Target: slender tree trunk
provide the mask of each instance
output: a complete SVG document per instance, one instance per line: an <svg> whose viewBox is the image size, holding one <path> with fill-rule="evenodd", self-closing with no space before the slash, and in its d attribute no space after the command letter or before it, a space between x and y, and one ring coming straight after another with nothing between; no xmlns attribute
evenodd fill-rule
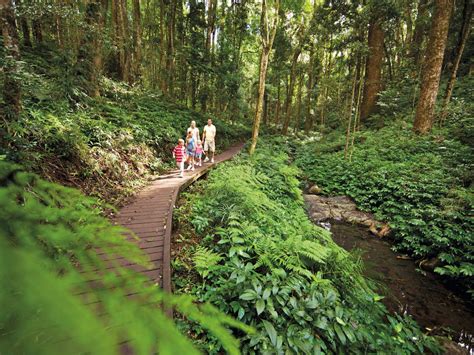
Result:
<svg viewBox="0 0 474 355"><path fill-rule="evenodd" d="M134 51L133 55L132 76L134 82L139 81L141 76L141 67L142 55L141 51L142 47L142 28L141 11L140 0L133 0L133 47Z"/></svg>
<svg viewBox="0 0 474 355"><path fill-rule="evenodd" d="M30 29L27 18L23 15L22 14L19 18L20 23L22 31L23 39L23 45L26 47L32 47L31 36ZM22 11L25 7L25 5L19 0L17 0L15 3L16 7L21 9Z"/></svg>
<svg viewBox="0 0 474 355"><path fill-rule="evenodd" d="M266 125L267 125L268 121L268 93L265 89L264 97L263 108L263 124Z"/></svg>
<svg viewBox="0 0 474 355"><path fill-rule="evenodd" d="M38 19L33 19L32 22L33 34L36 44L37 45L38 45L42 44L43 40L42 28L41 21Z"/></svg>
<svg viewBox="0 0 474 355"><path fill-rule="evenodd" d="M5 118L9 118L16 119L19 115L21 108L21 87L19 79L17 77L19 69L18 63L20 60L19 39L15 17L13 1L11 0L0 0L0 17L2 29L3 44L6 56L5 63L3 68L4 76L3 96L5 105L2 113Z"/></svg>
<svg viewBox="0 0 474 355"><path fill-rule="evenodd" d="M451 72L450 77L448 81L443 100L441 117L440 118L441 124L444 122L447 116L447 108L449 104L452 94L454 87L456 81L457 73L464 49L468 39L470 30L473 11L472 0L465 0L464 4L463 15L463 21L459 38L459 41L457 46L455 58Z"/></svg>
<svg viewBox="0 0 474 355"><path fill-rule="evenodd" d="M123 74L122 81L129 83L130 81L131 58L129 44L129 26L127 6L127 0L120 0L119 2L121 9L121 27L123 42L124 61L123 64Z"/></svg>
<svg viewBox="0 0 474 355"><path fill-rule="evenodd" d="M313 85L314 77L314 68L313 70L314 62L314 50L312 47L309 54L310 59L308 69L307 93L306 102L306 111L305 128L305 132L307 135L312 128L313 124L313 116L311 112L312 98Z"/></svg>
<svg viewBox="0 0 474 355"><path fill-rule="evenodd" d="M369 52L368 58L366 64L366 74L363 98L361 109L361 120L364 120L374 112L376 107L377 97L381 89L382 85L381 77L384 51L384 33L382 29L380 19L373 19L369 26L368 40Z"/></svg>
<svg viewBox="0 0 474 355"><path fill-rule="evenodd" d="M414 63L416 67L420 64L422 49L423 39L425 35L426 29L426 21L425 17L427 16L429 0L419 0L417 10L417 17L415 23L415 28L411 44L410 56L413 58Z"/></svg>
<svg viewBox="0 0 474 355"><path fill-rule="evenodd" d="M275 118L274 120L276 125L278 125L280 121L281 100L281 81L279 77L278 79L277 94L277 98L275 114Z"/></svg>
<svg viewBox="0 0 474 355"><path fill-rule="evenodd" d="M350 102L348 110L348 121L346 135L346 140L345 144L344 155L345 159L347 159L349 146L350 136L352 125L352 115L353 107L356 93L356 89L359 67L358 69L359 64L359 60L357 60L356 69L355 67L354 73L351 96ZM354 127L356 124L355 119L354 121Z"/></svg>
<svg viewBox="0 0 474 355"><path fill-rule="evenodd" d="M166 67L168 94L172 98L174 91L174 70L175 64L174 60L175 52L175 40L174 42L175 34L175 29L176 7L176 2L172 1L170 5L169 17L168 21L167 42L167 54Z"/></svg>
<svg viewBox="0 0 474 355"><path fill-rule="evenodd" d="M100 96L100 89L99 80L102 73L103 67L103 43L102 36L103 30L105 26L105 18L107 14L107 4L108 0L97 0L97 11L94 15L93 21L95 22L96 26L95 36L93 36L92 41L92 68L90 78L91 87L90 90L90 94L92 97L96 97Z"/></svg>
<svg viewBox="0 0 474 355"><path fill-rule="evenodd" d="M287 136L289 124L291 119L291 106L295 83L296 77L296 68L301 51L299 47L295 49L292 60L292 64L290 73L290 77L287 95L285 103L285 120L282 129L282 134Z"/></svg>
<svg viewBox="0 0 474 355"><path fill-rule="evenodd" d="M295 133L298 132L300 124L301 116L302 96L302 91L304 75L302 72L300 75L298 88L297 101L296 120L294 130Z"/></svg>
<svg viewBox="0 0 474 355"><path fill-rule="evenodd" d="M425 55L420 94L418 102L414 124L414 131L421 134L424 134L430 131L433 123L435 104L438 91L442 65L447 39L451 11L453 4L453 0L435 0L435 9L430 30L428 47Z"/></svg>
<svg viewBox="0 0 474 355"><path fill-rule="evenodd" d="M160 40L159 63L159 67L161 75L160 74L161 80L161 89L164 94L168 93L167 92L167 86L166 65L166 50L165 29L164 31L165 26L166 10L165 0L160 0Z"/></svg>
<svg viewBox="0 0 474 355"><path fill-rule="evenodd" d="M249 154L252 155L256 148L259 132L260 123L262 114L263 102L265 91L265 83L270 52L272 48L277 28L278 18L279 0L275 0L274 4L275 8L274 20L271 30L268 21L267 5L266 0L262 0L261 21L260 20L261 28L262 50L260 58L258 94L257 98L254 122L252 132L252 142L249 150Z"/></svg>
<svg viewBox="0 0 474 355"><path fill-rule="evenodd" d="M259 72L259 78L258 93L256 105L256 111L255 116L252 133L252 143L250 149L250 155L255 151L259 132L260 122L262 114L263 105L265 90L265 85L266 75L270 51L264 48L261 55L260 59Z"/></svg>

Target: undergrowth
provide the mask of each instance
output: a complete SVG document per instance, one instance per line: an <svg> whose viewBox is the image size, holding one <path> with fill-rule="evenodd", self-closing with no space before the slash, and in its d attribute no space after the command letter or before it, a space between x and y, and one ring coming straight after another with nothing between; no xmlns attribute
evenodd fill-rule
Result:
<svg viewBox="0 0 474 355"><path fill-rule="evenodd" d="M103 78L100 84L101 98L90 98L81 89L67 53L58 52L44 47L40 55L24 51L22 70L23 111L17 121L3 123L0 128L4 140L0 145L0 157L18 163L50 180L79 188L88 195L95 195L113 202L121 201L135 191L150 174L159 174L172 167L171 151L178 138L183 138L191 120L195 120L201 131L209 117L213 118L218 131L217 140L218 149L223 149L247 135L248 131L245 125L222 120L217 117L202 114L166 101L154 93Z"/></svg>
<svg viewBox="0 0 474 355"><path fill-rule="evenodd" d="M373 212L377 219L389 222L397 251L408 253L416 259L437 258L439 264L434 271L446 276L462 285L472 293L473 289L474 263L474 223L472 218L473 202L473 151L471 146L463 143L447 130L442 130L432 135L421 137L416 135L402 122L396 122L378 131L367 130L360 133L357 138L352 160L344 158L344 138L342 133L335 132L324 140L313 144L301 144L297 151L297 163L304 173L305 177L320 186L325 194L346 195L354 199L361 210Z"/></svg>
<svg viewBox="0 0 474 355"><path fill-rule="evenodd" d="M188 295L175 296L166 294L138 271L152 267L136 244L126 240L122 228L113 225L101 215L102 205L95 199L86 197L76 190L45 181L17 166L0 162L0 304L0 354L117 354L125 351L135 354L149 354L156 351L161 354L194 354L198 353L189 340L179 332L171 320L163 312L161 306L172 307L181 315L199 324L219 340L228 353L235 354L239 352L239 342L229 334L228 327L234 327L242 332L252 332L251 328L225 315L209 304L197 303ZM131 263L136 267L125 267Z"/></svg>
<svg viewBox="0 0 474 355"><path fill-rule="evenodd" d="M299 170L288 162L288 155L281 140L260 144L254 157L243 155L232 162L222 164L209 174L208 179L199 185L197 192L186 194L185 202L177 216L180 234L175 241L180 250L173 262L175 293L192 294L201 301L208 301L224 312L257 329L255 334L233 333L241 339L243 353L308 353L422 353L428 349L436 353L438 349L433 339L424 335L410 317L390 316L371 286L362 276L360 261L341 249L331 240L329 232L312 224L306 215L297 177ZM221 344L213 337L203 333L200 326L183 320L181 326L203 350L209 353L221 353Z"/></svg>

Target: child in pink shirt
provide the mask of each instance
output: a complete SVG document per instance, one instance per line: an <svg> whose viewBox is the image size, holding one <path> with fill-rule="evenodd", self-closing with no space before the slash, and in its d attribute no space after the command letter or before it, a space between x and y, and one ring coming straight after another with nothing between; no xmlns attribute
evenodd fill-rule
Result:
<svg viewBox="0 0 474 355"><path fill-rule="evenodd" d="M202 160L203 148L201 140L198 140L197 143L195 150L195 159L196 165L201 166L202 166Z"/></svg>

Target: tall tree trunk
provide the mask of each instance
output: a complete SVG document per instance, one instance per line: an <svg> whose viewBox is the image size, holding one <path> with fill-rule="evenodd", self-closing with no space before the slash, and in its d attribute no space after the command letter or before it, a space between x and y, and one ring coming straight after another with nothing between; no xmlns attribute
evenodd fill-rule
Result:
<svg viewBox="0 0 474 355"><path fill-rule="evenodd" d="M102 73L103 67L103 43L102 36L103 30L105 26L105 19L107 14L107 10L108 0L96 0L98 9L97 9L93 19L96 25L96 35L93 37L92 42L93 47L92 50L92 67L90 79L91 85L90 94L92 97L96 97L100 96L100 90L99 79Z"/></svg>
<svg viewBox="0 0 474 355"><path fill-rule="evenodd" d="M159 63L159 68L161 75L160 74L161 80L161 89L164 94L168 93L167 92L167 76L165 75L166 71L166 47L165 32L164 27L165 29L166 9L165 0L160 0L160 19L159 23L160 29L160 40Z"/></svg>
<svg viewBox="0 0 474 355"><path fill-rule="evenodd" d="M278 78L277 95L277 99L275 112L275 116L274 120L276 125L278 125L280 121L281 102L281 81L279 77Z"/></svg>
<svg viewBox="0 0 474 355"><path fill-rule="evenodd" d="M302 96L302 89L303 85L304 73L299 74L299 81L297 97L297 99L296 120L294 130L295 133L298 132L300 124L301 116Z"/></svg>
<svg viewBox="0 0 474 355"><path fill-rule="evenodd" d="M176 1L171 1L169 13L168 23L167 38L167 46L166 67L168 95L173 98L174 88L174 68L175 64L174 60L175 52L175 30L176 8Z"/></svg>
<svg viewBox="0 0 474 355"><path fill-rule="evenodd" d="M21 109L21 87L19 79L17 77L19 69L18 63L20 59L19 39L15 17L13 1L11 0L0 0L0 17L2 29L3 44L6 53L5 64L3 69L4 73L4 78L3 95L5 106L2 111L4 117L8 117L14 119L18 117Z"/></svg>
<svg viewBox="0 0 474 355"><path fill-rule="evenodd" d="M256 105L256 110L252 132L252 143L250 149L250 155L255 151L259 132L260 122L262 114L264 97L265 91L265 85L267 69L269 58L269 54L270 50L263 48L260 59L259 72L259 78L258 93Z"/></svg>
<svg viewBox="0 0 474 355"><path fill-rule="evenodd" d="M458 45L457 45L455 58L449 79L447 85L445 92L443 101L441 117L440 118L442 124L447 116L447 108L449 104L452 94L454 87L456 81L457 73L464 49L468 39L470 30L472 17L473 13L473 9L472 0L465 0L464 4L463 15L463 21L459 37Z"/></svg>
<svg viewBox="0 0 474 355"><path fill-rule="evenodd" d="M411 46L410 55L413 59L415 66L418 66L420 63L422 50L422 46L423 40L426 30L426 18L428 10L429 0L419 0L417 11L417 17L415 23L415 28L414 33L412 39Z"/></svg>
<svg viewBox="0 0 474 355"><path fill-rule="evenodd" d="M121 20L121 27L123 42L124 59L123 66L123 70L122 75L123 73L122 81L129 83L130 81L131 58L129 44L129 25L127 7L127 0L120 0L121 12L122 19Z"/></svg>
<svg viewBox="0 0 474 355"><path fill-rule="evenodd" d="M435 9L431 25L429 37L429 41L424 60L420 94L417 106L414 124L414 131L421 134L424 134L430 131L433 123L435 105L438 92L441 70L448 34L450 17L453 4L453 0L435 0Z"/></svg>
<svg viewBox="0 0 474 355"><path fill-rule="evenodd" d="M312 128L313 124L313 116L311 112L312 96L313 87L314 73L314 68L313 70L314 62L314 50L312 47L309 55L310 59L308 69L307 93L306 102L306 111L305 128L305 132L307 135Z"/></svg>
<svg viewBox="0 0 474 355"><path fill-rule="evenodd" d="M262 0L261 14L261 18L260 22L261 30L262 50L260 58L259 73L259 79L258 92L254 122L252 132L252 142L249 150L249 154L252 155L256 148L259 132L260 123L262 114L263 102L265 91L265 83L270 52L272 48L277 28L278 20L279 0L275 0L274 4L275 8L274 20L271 30L268 21L267 3L266 0Z"/></svg>
<svg viewBox="0 0 474 355"><path fill-rule="evenodd" d="M266 125L267 125L268 121L268 93L266 90L264 94L263 111L263 124Z"/></svg>
<svg viewBox="0 0 474 355"><path fill-rule="evenodd" d="M133 0L133 48L134 52L133 54L132 75L133 81L136 82L140 80L141 74L141 68L142 52L141 54L142 46L142 28L141 13L140 0Z"/></svg>
<svg viewBox="0 0 474 355"><path fill-rule="evenodd" d="M22 31L23 39L23 45L26 47L32 47L31 36L30 27L29 27L27 18L23 15L22 14L19 18L20 23ZM18 8L19 8L21 12L23 12L25 7L21 1L17 0L15 3L17 7Z"/></svg>
<svg viewBox="0 0 474 355"><path fill-rule="evenodd" d="M33 34L36 44L37 45L41 44L43 41L42 27L40 19L33 19L32 22Z"/></svg>
<svg viewBox="0 0 474 355"><path fill-rule="evenodd" d="M295 83L296 77L296 68L301 51L300 47L297 47L293 55L292 64L290 74L289 86L285 103L285 120L282 129L282 134L287 136L289 124L291 119L291 106Z"/></svg>
<svg viewBox="0 0 474 355"><path fill-rule="evenodd" d="M368 42L369 52L366 64L366 75L364 87L363 99L361 109L361 120L364 120L373 113L376 107L377 98L382 86L381 78L384 50L384 33L381 26L381 19L373 19L369 25Z"/></svg>
<svg viewBox="0 0 474 355"><path fill-rule="evenodd" d="M350 136L351 131L352 127L352 124L356 125L356 119L354 119L354 123L352 123L352 113L355 99L357 82L358 81L359 67L359 58L357 58L357 63L354 72L350 102L348 110L348 122L347 126L346 137L344 153L344 158L347 159L349 146Z"/></svg>

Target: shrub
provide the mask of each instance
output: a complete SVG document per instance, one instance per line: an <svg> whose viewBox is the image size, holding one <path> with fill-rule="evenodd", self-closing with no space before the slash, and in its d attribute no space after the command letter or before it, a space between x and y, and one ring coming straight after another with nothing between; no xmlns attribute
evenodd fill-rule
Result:
<svg viewBox="0 0 474 355"><path fill-rule="evenodd" d="M444 264L435 271L461 282L467 289L472 289L472 277L474 273L474 255L472 247L474 224L470 215L473 204L472 177L472 149L456 140L437 135L422 137L416 136L406 126L395 124L381 130L362 133L357 144L351 161L344 159L344 154L340 149L334 150L329 149L339 140L323 142L313 147L303 146L299 149L297 162L308 179L318 184L326 194L342 194L352 197L362 210L373 212L379 220L388 221L392 229L396 250L409 253L416 258L427 258L438 257Z"/></svg>
<svg viewBox="0 0 474 355"><path fill-rule="evenodd" d="M189 292L202 301L209 301L227 314L233 316L256 329L257 333L250 335L239 334L243 353L346 353L384 351L390 353L423 352L426 346L436 353L437 349L432 339L423 335L411 319L389 315L370 285L361 275L360 263L332 242L329 232L312 224L306 215L297 177L298 169L288 163L288 156L281 141L260 145L254 157L243 156L233 162L223 164L211 173L199 194L187 195L189 200L181 209L191 212L189 227L200 237L198 248L181 251L173 265L181 267L175 277L178 292ZM185 323L183 327L196 334L197 341L207 352L218 353L221 349L213 339L200 334L200 328ZM191 256L199 275L184 272L187 262L186 255ZM207 266L202 260L213 260Z"/></svg>

